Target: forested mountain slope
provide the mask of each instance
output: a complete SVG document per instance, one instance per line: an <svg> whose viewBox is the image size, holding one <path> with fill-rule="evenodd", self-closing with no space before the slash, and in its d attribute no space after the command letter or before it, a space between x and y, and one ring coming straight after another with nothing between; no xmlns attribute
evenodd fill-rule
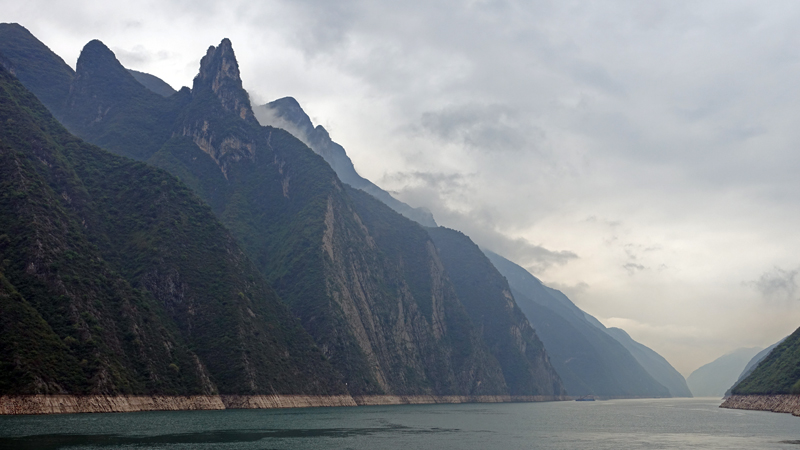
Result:
<svg viewBox="0 0 800 450"><path fill-rule="evenodd" d="M487 345L488 334L479 332L471 317L465 320L465 309L456 285L442 268L438 253L422 234L420 226L400 216L381 203L359 202L361 192L349 190L326 162L295 137L281 129L259 126L242 85L232 45L227 39L207 50L191 89L184 88L167 99L143 88L100 41L91 41L82 52L64 109L67 125L79 135L114 152L160 166L180 178L206 202L314 340L352 394L476 394L559 395L564 391L544 356L529 362L524 352L511 355L512 365L535 365L542 379L511 387L507 364L497 358L497 346ZM405 259L413 248L423 271L409 269ZM390 221L399 227L379 236L394 236L387 241L374 233ZM360 217L369 210L370 222ZM24 59L16 59L14 66L24 64Z"/></svg>
<svg viewBox="0 0 800 450"><path fill-rule="evenodd" d="M344 393L344 386L321 353L209 209L176 178L163 171L109 153L71 136L6 69L0 69L0 254L2 282L0 289L0 393L36 393L167 394Z"/></svg>

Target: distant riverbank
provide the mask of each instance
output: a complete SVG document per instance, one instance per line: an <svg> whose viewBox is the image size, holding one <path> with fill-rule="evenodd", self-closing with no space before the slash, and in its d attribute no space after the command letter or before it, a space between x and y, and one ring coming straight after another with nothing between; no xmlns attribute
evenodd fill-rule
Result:
<svg viewBox="0 0 800 450"><path fill-rule="evenodd" d="M24 395L19 396L0 396L0 415L88 413L159 411L221 410L228 409L264 409L318 407L421 404L495 403L516 402L534 402L567 400L567 397L539 396L449 396L415 395L410 396L390 395L357 396L257 395L250 396L238 395L158 396L50 395Z"/></svg>
<svg viewBox="0 0 800 450"><path fill-rule="evenodd" d="M725 399L720 408L752 410L767 411L783 413L790 413L796 416L800 416L800 395L734 395Z"/></svg>

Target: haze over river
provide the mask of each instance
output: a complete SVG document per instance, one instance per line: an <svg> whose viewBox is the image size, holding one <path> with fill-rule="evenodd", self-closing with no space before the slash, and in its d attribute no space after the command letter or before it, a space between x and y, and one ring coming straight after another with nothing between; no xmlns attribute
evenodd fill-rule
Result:
<svg viewBox="0 0 800 450"><path fill-rule="evenodd" d="M672 449L800 449L800 418L785 414L719 409L720 399L649 399L582 402L434 405L289 409L122 413L0 417L0 449L187 449L417 449Z"/></svg>

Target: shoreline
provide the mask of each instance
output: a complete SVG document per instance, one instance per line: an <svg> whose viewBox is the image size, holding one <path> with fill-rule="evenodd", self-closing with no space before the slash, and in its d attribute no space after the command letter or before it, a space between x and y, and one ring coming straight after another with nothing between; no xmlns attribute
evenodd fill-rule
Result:
<svg viewBox="0 0 800 450"><path fill-rule="evenodd" d="M726 398L719 408L750 410L765 411L781 413L789 413L800 418L800 395L792 394L783 394L779 395L733 395Z"/></svg>
<svg viewBox="0 0 800 450"><path fill-rule="evenodd" d="M105 395L5 395L0 397L0 415L26 415L160 411L219 410L230 409L269 409L315 407L408 405L419 404L495 403L518 402L539 402L568 400L570 397L546 396L512 396L508 395L486 396L389 395L354 396L346 395L320 396L306 395L196 395L192 396L134 395L117 396Z"/></svg>

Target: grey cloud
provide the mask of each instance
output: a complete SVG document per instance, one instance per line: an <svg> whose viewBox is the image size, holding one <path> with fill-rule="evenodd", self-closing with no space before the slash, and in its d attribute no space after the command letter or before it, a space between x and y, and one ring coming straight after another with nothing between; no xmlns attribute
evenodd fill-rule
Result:
<svg viewBox="0 0 800 450"><path fill-rule="evenodd" d="M414 189L414 187L420 187L427 191L435 191L438 196L461 192L474 182L475 174L431 172L416 171L404 172L400 171L385 176L383 181L398 183L403 185L408 189ZM400 192L393 192L394 195Z"/></svg>
<svg viewBox="0 0 800 450"><path fill-rule="evenodd" d="M129 50L124 48L116 47L111 48L115 55L126 68L136 68L157 61L168 60L172 55L166 51L151 51L140 45L138 45Z"/></svg>
<svg viewBox="0 0 800 450"><path fill-rule="evenodd" d="M578 258L577 254L568 250L551 250L522 238L511 237L497 230L501 222L496 217L496 212L489 208L475 208L468 212L463 212L447 204L447 198L455 198L469 203L471 196L469 190L474 181L474 175L416 172L398 172L386 178L398 181L406 185L402 193L402 199L418 204L423 204L435 211L435 216L438 222L446 226L458 229L464 232L477 244L516 262L534 274L540 274L550 267L564 265ZM426 201L413 201L422 199Z"/></svg>
<svg viewBox="0 0 800 450"><path fill-rule="evenodd" d="M533 244L522 238L510 238L500 233L482 232L471 236L480 246L485 247L518 263L534 274L540 274L553 266L565 265L571 261L579 258L577 254L568 250L555 251Z"/></svg>
<svg viewBox="0 0 800 450"><path fill-rule="evenodd" d="M253 111L256 118L262 126L272 126L272 127L284 129L310 147L310 141L304 130L301 129L291 122L284 119L277 115L276 111L266 105L257 105L253 107Z"/></svg>
<svg viewBox="0 0 800 450"><path fill-rule="evenodd" d="M451 106L438 111L431 111L423 113L416 129L428 134L442 141L463 145L469 148L484 150L524 150L534 148L545 138L544 131L530 122L522 111L508 105L491 104L493 105L465 104L466 105Z"/></svg>
<svg viewBox="0 0 800 450"><path fill-rule="evenodd" d="M636 273L648 269L645 266L640 264L630 262L628 263L627 263L622 266L629 274L629 275L633 275Z"/></svg>
<svg viewBox="0 0 800 450"><path fill-rule="evenodd" d="M786 270L776 267L760 276L758 280L745 282L745 285L755 288L761 295L764 299L774 302L782 302L797 301L798 297L798 285L796 279L800 269Z"/></svg>
<svg viewBox="0 0 800 450"><path fill-rule="evenodd" d="M326 1L152 1L146 5L100 2L4 1L4 20L21 22L71 64L87 40L98 37L112 47L125 65L138 65L177 86L190 82L204 49L227 36L233 40L247 87L269 99L289 95L308 100L310 112L342 125L333 138L344 145L363 176L385 182L409 204L431 208L440 223L464 231L478 243L568 286L585 279L592 288L577 293L606 317L625 316L655 328L671 321L711 332L688 345L674 344L672 355L678 360L709 358L722 341L742 346L770 343L788 331L775 326L777 319L796 326L799 317L783 310L760 321L746 313L763 299L800 306L795 270L777 268L743 285L741 270L757 275L774 260L785 261L797 255L800 189L800 128L796 125L800 100L800 27L800 3L777 0L764 4L721 0L569 2L535 1L408 2ZM136 45L175 52L174 58L136 49ZM628 258L623 244L644 242ZM741 342L744 336L762 336L765 342ZM740 248L740 236L757 236Z"/></svg>

